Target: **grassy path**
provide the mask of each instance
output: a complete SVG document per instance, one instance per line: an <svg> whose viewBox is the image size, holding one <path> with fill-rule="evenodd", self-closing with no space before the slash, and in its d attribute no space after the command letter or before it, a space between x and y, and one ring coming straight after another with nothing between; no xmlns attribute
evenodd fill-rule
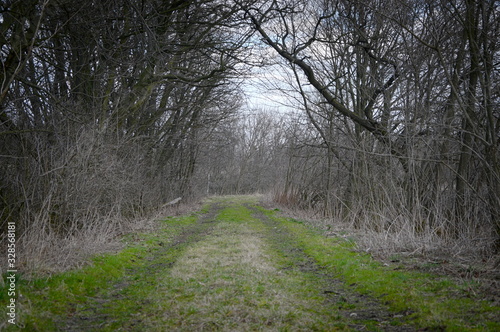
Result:
<svg viewBox="0 0 500 332"><path fill-rule="evenodd" d="M23 295L17 327L3 325L7 330L48 331L312 331L359 330L381 331L452 330L499 330L499 308L466 296L463 287L437 277L382 266L368 257L352 250L353 244L343 239L328 239L302 224L279 217L275 212L259 207L254 197L227 197L210 200L201 213L166 220L162 228L153 234L136 234L128 238L129 246L118 254L97 257L91 266L45 279L22 281Z"/></svg>

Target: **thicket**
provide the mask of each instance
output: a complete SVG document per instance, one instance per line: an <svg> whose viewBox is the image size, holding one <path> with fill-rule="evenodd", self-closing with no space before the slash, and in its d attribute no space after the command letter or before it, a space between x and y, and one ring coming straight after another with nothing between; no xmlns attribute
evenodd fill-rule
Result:
<svg viewBox="0 0 500 332"><path fill-rule="evenodd" d="M109 1L39 0L17 1L4 1L0 6L0 42L1 46L0 95L0 219L3 233L8 221L16 221L19 246L43 256L64 239L107 232L110 237L122 231L127 222L147 215L176 197L189 197L196 194L192 189L192 178L200 148L213 132L230 120L242 102L235 73L245 34L232 33L238 26L232 21L235 9L221 3L210 1L151 1L133 0Z"/></svg>
<svg viewBox="0 0 500 332"><path fill-rule="evenodd" d="M20 242L43 256L43 249L81 234L120 233L129 221L149 215L174 198L230 193L273 192L276 202L315 211L325 217L380 236L382 241L395 234L403 240L422 238L429 244L456 241L488 256L500 247L500 167L499 6L494 0L392 1L348 0L200 1L110 0L84 2L72 0L13 0L0 3L0 165L0 215L3 234L8 221L16 221ZM287 95L287 105L296 111L284 114L261 110L241 111L245 101L241 85L250 67L259 67L262 72L274 70L275 79L267 87Z"/></svg>
<svg viewBox="0 0 500 332"><path fill-rule="evenodd" d="M275 54L274 63L281 66L280 82L271 80L268 86L288 95L290 106L300 110L300 120L292 121L286 136L286 171L275 191L276 200L294 206L310 207L365 232L375 231L382 242L396 234L402 247L415 239L420 239L416 249L433 247L452 242L456 253L471 249L488 255L500 248L500 94L499 3L491 0L435 1L326 1L274 1L244 9L263 43L262 55Z"/></svg>

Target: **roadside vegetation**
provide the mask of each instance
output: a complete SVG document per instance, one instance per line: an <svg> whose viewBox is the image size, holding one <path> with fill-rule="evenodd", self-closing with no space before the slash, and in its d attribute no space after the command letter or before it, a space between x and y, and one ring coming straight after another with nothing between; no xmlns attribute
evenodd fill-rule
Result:
<svg viewBox="0 0 500 332"><path fill-rule="evenodd" d="M362 0L130 0L98 1L66 0L10 0L0 2L0 239L1 272L19 273L0 280L2 304L16 302L16 324L27 330L55 330L240 329L334 329L403 330L408 329L497 330L500 299L500 2L495 0L390 1ZM191 205L205 197L265 193L266 200L235 196L208 200L204 207Z"/></svg>
<svg viewBox="0 0 500 332"><path fill-rule="evenodd" d="M498 299L485 300L488 294L479 294L480 285L472 279L463 279L458 282L450 277L417 271L411 271L406 265L395 263L389 264L374 260L372 256L365 252L358 249L355 241L348 237L327 237L317 229L305 226L303 222L276 216L276 211L263 210L265 214L269 216L292 234L298 246L320 266L333 275L339 277L353 292L375 297L389 307L391 311L407 317L411 321L418 326L439 330L494 330L500 327L498 317L500 310Z"/></svg>
<svg viewBox="0 0 500 332"><path fill-rule="evenodd" d="M458 283L442 276L408 270L404 265L379 263L369 255L359 251L354 240L343 236L327 237L324 232L301 221L284 217L278 210L261 207L256 196L229 196L208 199L200 211L158 221L156 228L144 233L131 233L123 238L123 250L96 256L82 268L50 275L19 276L19 317L17 326L2 325L8 331L24 330L29 331L70 330L75 331L155 330L160 331L291 331L376 330L413 331L418 329L462 331L494 331L500 328L498 303L485 300L478 284L471 280ZM4 304L6 293L2 288L0 298Z"/></svg>
<svg viewBox="0 0 500 332"><path fill-rule="evenodd" d="M331 222L372 235L365 239L372 251L403 251L432 255L440 252L499 269L500 262L500 34L498 0L397 1L347 0L226 0L147 1L138 0L88 1L82 11L82 0L8 0L0 5L0 240L8 238L9 225L17 230L16 249L21 255L17 265L24 270L52 270L73 260L74 255L96 253L118 236L129 231L138 220L151 218L167 203L182 197L182 204L210 195L272 193L275 202L311 212Z"/></svg>

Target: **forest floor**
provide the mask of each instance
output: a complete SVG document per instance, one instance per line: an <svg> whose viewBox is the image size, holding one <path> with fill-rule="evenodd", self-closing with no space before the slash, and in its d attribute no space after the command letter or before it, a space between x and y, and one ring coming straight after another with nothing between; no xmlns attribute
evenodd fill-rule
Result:
<svg viewBox="0 0 500 332"><path fill-rule="evenodd" d="M200 212L165 219L155 232L127 235L125 248L116 253L99 255L86 267L46 277L24 279L20 275L16 325L0 322L0 327L10 331L251 331L327 331L346 330L391 331L461 331L465 330L500 331L500 305L481 292L481 285L473 280L457 281L442 275L408 269L397 263L380 262L357 250L354 242L344 237L329 237L299 221L283 217L277 210L262 208L256 196L229 196L209 199ZM4 304L6 291L2 289L1 299Z"/></svg>

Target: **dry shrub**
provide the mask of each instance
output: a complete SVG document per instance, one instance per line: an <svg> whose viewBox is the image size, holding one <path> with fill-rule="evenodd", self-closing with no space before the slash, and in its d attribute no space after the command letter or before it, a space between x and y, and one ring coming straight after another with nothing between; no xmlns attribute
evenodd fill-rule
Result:
<svg viewBox="0 0 500 332"><path fill-rule="evenodd" d="M490 262L494 264L496 235L494 225L484 223L481 217L484 213L479 206L461 219L454 216L437 204L424 206L416 197L409 205L406 197L394 182L386 181L381 190L382 184L376 184L364 188L364 194L347 203L339 199L340 195L332 195L335 200L329 204L332 208L326 214L324 207L328 205L323 203L314 205L291 201L286 194L275 190L266 195L267 205L278 204L287 216L302 220L324 230L329 235L355 238L358 249L369 253L383 260L389 260L395 256L411 258L419 257L429 260L438 260L453 261L459 263L475 264L479 262Z"/></svg>
<svg viewBox="0 0 500 332"><path fill-rule="evenodd" d="M25 278L34 273L39 274L49 274L63 271L73 268L77 268L87 263L89 258L97 254L114 252L123 248L125 243L121 240L124 234L153 231L162 226L158 223L168 216L174 216L189 213L200 209L200 203L185 202L174 206L164 207L155 211L148 216L140 218L96 218L92 221L87 221L86 225L70 234L58 232L51 228L47 216L37 219L25 233L19 238L17 245L20 258L18 268L25 273Z"/></svg>
<svg viewBox="0 0 500 332"><path fill-rule="evenodd" d="M123 244L119 241L120 229L124 226L115 221L102 219L100 223L96 222L85 227L69 235L61 235L54 231L47 228L43 221L40 221L21 236L18 242L19 258L19 269L28 275L35 273L39 274L59 272L72 268L80 267L89 257L98 253L112 252L122 248Z"/></svg>
<svg viewBox="0 0 500 332"><path fill-rule="evenodd" d="M121 247L120 236L131 231L156 227L155 218L160 218L159 211L162 205L174 197L176 187L167 181L168 164L159 166L149 149L145 148L146 142L139 139L123 138L95 128L81 127L70 137L60 137L50 145L40 142L33 157L27 157L19 163L19 175L10 177L11 189L19 203L11 205L18 214L11 217L16 222L19 269L26 273L59 271L78 266L90 256L96 253L112 251ZM173 213L187 209L186 204L161 211L165 213Z"/></svg>

